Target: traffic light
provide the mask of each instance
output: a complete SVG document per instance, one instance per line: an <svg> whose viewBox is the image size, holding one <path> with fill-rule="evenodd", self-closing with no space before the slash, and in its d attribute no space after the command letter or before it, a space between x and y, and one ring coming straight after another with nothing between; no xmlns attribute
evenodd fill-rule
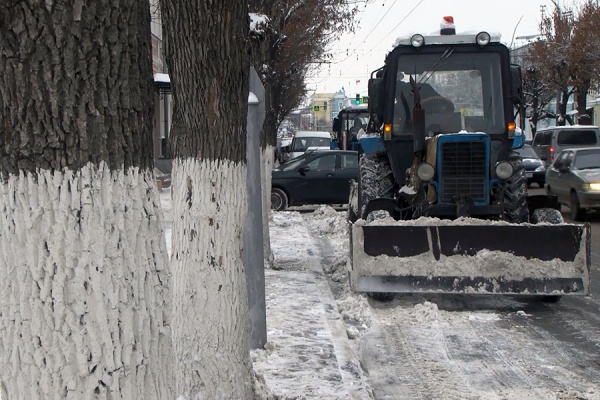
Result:
<svg viewBox="0 0 600 400"><path fill-rule="evenodd" d="M355 99L355 103L356 105L360 105L361 103L361 98L359 93L357 93Z"/></svg>

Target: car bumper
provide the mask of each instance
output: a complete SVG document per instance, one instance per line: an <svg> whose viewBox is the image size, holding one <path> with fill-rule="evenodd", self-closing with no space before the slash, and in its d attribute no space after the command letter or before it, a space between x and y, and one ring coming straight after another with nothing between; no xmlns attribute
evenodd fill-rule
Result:
<svg viewBox="0 0 600 400"><path fill-rule="evenodd" d="M600 191L578 191L578 198L581 208L600 208Z"/></svg>
<svg viewBox="0 0 600 400"><path fill-rule="evenodd" d="M545 171L527 171L525 172L529 183L535 182L534 183L544 184L545 182Z"/></svg>

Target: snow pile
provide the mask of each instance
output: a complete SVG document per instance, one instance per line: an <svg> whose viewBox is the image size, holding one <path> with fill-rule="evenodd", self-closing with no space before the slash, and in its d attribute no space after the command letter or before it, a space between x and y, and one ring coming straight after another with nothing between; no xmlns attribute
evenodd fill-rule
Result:
<svg viewBox="0 0 600 400"><path fill-rule="evenodd" d="M329 235L333 234L337 236L341 235L346 236L348 228L348 224L344 215L343 215L330 206L322 205L313 213L314 219L312 225L320 235Z"/></svg>
<svg viewBox="0 0 600 400"><path fill-rule="evenodd" d="M431 325L438 322L439 315L439 310L437 304L427 301L423 303L415 305L413 309L409 311L413 316L415 320L418 321L419 326Z"/></svg>
<svg viewBox="0 0 600 400"><path fill-rule="evenodd" d="M311 230L317 234L320 238L327 238L320 243L330 243L329 249L329 253L321 263L322 270L333 282L344 283L347 281L347 267L349 264L348 239L348 223L346 219L346 212L339 212L330 206L322 205L311 214L307 216L306 221Z"/></svg>
<svg viewBox="0 0 600 400"><path fill-rule="evenodd" d="M348 291L345 292L343 297L337 300L338 310L345 321L355 326L360 330L365 331L372 326L372 317L369 304L367 298L363 295L355 294Z"/></svg>

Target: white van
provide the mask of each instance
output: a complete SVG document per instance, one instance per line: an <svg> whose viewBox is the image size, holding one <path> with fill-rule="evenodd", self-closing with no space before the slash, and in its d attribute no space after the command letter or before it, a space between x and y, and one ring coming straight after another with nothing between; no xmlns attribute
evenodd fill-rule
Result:
<svg viewBox="0 0 600 400"><path fill-rule="evenodd" d="M586 147L595 147L600 146L600 130L598 126L584 125L575 125L571 126L556 126L539 129L536 133L531 145L534 150L547 167L551 164L561 151L567 148Z"/></svg>
<svg viewBox="0 0 600 400"><path fill-rule="evenodd" d="M331 135L329 132L319 131L297 131L291 143L287 148L289 155L288 159L292 159L301 155L308 150L330 150Z"/></svg>

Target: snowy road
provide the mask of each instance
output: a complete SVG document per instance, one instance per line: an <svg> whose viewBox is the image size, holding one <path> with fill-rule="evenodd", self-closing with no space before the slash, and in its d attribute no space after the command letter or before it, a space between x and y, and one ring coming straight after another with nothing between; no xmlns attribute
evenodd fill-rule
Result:
<svg viewBox="0 0 600 400"><path fill-rule="evenodd" d="M347 232L338 225L345 213L337 211L338 219L332 213L289 213L290 223L306 225L319 249L324 270L332 279L330 283L347 326L358 328L359 334L353 343L366 379L375 399L600 399L600 304L596 297L564 298L558 305L498 296L441 296L403 295L388 303L379 303L352 293L347 286L343 259L348 250ZM592 276L598 273L597 257Z"/></svg>

